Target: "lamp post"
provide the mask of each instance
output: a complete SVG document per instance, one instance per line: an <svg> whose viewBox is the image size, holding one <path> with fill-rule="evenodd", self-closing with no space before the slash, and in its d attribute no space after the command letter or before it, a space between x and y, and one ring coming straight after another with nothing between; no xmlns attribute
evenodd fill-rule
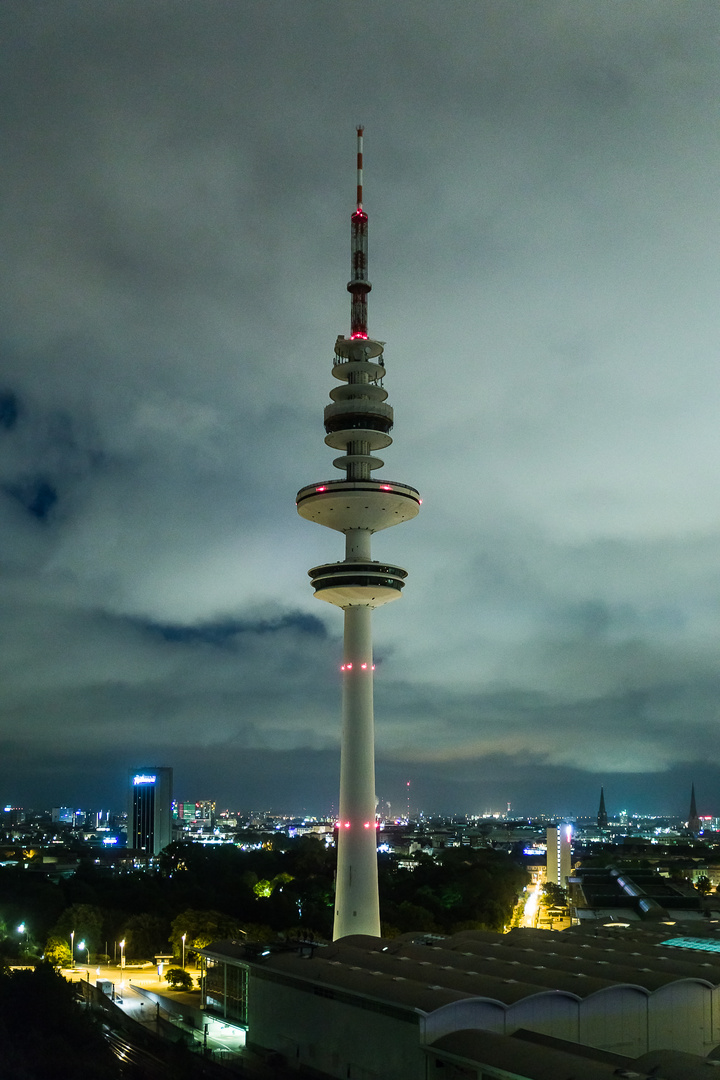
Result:
<svg viewBox="0 0 720 1080"><path fill-rule="evenodd" d="M181 938L182 942L182 964L183 970L185 967L185 951L186 933L184 933Z"/></svg>
<svg viewBox="0 0 720 1080"><path fill-rule="evenodd" d="M75 966L74 953L74 943L75 929L71 933L71 967L73 970Z"/></svg>
<svg viewBox="0 0 720 1080"><path fill-rule="evenodd" d="M23 922L17 926L17 933L25 935L25 939L26 951L27 953L29 941L29 934L25 922Z"/></svg>
<svg viewBox="0 0 720 1080"><path fill-rule="evenodd" d="M86 943L84 939L78 942L78 948L81 953L86 950L88 959L88 969L89 967L89 947L86 948ZM88 982L89 980L89 969L88 971Z"/></svg>
<svg viewBox="0 0 720 1080"><path fill-rule="evenodd" d="M125 938L119 943L121 951L121 969L124 969L125 965L124 946L125 948Z"/></svg>

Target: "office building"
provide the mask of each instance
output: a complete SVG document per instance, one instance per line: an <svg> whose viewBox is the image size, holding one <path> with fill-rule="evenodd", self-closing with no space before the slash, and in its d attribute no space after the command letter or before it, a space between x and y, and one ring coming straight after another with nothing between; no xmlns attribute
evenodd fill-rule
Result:
<svg viewBox="0 0 720 1080"><path fill-rule="evenodd" d="M172 841L172 767L148 767L130 773L129 782L129 805L128 847L145 853L150 856L156 855Z"/></svg>

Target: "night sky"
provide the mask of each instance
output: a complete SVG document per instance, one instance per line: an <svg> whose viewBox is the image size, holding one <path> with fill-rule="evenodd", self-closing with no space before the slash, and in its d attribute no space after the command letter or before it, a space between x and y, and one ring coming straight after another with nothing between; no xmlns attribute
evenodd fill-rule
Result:
<svg viewBox="0 0 720 1080"><path fill-rule="evenodd" d="M372 554L410 571L402 600L375 613L378 796L402 812L410 779L412 811L595 812L603 783L609 811L686 812L694 779L700 813L720 813L720 64L720 9L716 1L451 0L261 0L4 0L0 8L0 665L0 799L27 807L63 804L121 806L129 767L173 765L176 796L243 808L329 812L337 798L342 615L312 597L307 569L343 557L342 537L296 516L294 494L307 483L341 477L323 440L334 339L349 330L349 218L354 206L355 124L365 123L365 206L370 216L370 333L386 342L387 387L397 420L382 476L418 487L425 502L416 521L377 535Z"/></svg>

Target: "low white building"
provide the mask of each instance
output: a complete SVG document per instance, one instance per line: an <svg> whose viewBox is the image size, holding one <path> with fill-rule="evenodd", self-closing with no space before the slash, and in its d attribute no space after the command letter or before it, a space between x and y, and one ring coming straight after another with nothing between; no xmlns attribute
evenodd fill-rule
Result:
<svg viewBox="0 0 720 1080"><path fill-rule="evenodd" d="M427 1080L442 1060L445 1080L454 1074L476 1080L511 1075L519 1080L553 1077L547 1054L564 1054L570 1077L573 1057L591 1060L582 1076L613 1076L604 1066L633 1068L638 1074L644 1054L663 1054L663 1078L685 1080L720 1043L720 953L712 949L699 951L673 927L674 944L662 943L668 927L655 932L640 931L625 939L617 930L588 935L579 928L561 934L517 929L506 935L472 931L445 938L417 934L390 940L359 936L348 937L327 946L282 947L223 942L198 950L204 957L203 1002L209 1013L247 1028L247 1047L261 1054L279 1056L287 1066L343 1080ZM665 1058L670 1052L681 1055L684 1072L667 1071ZM474 1051L463 1056L461 1033L475 1032ZM523 1038L537 1043L531 1054L518 1045ZM506 1072L500 1068L506 1046Z"/></svg>

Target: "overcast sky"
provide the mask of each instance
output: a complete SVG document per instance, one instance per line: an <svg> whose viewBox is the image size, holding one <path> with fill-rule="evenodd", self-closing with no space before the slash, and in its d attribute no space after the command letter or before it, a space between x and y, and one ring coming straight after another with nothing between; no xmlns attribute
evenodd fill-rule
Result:
<svg viewBox="0 0 720 1080"><path fill-rule="evenodd" d="M365 205L370 217L370 334L386 341L387 387L397 418L383 476L417 486L425 500L419 518L375 537L373 555L409 569L403 600L375 613L378 795L400 813L410 779L412 810L595 812L603 783L609 810L686 812L694 779L700 812L720 814L720 64L720 10L715 0L541 0L321 0L5 0L0 7L0 750L0 799L20 805L122 805L128 768L173 765L178 798L216 798L221 806L328 811L337 803L342 615L312 597L307 568L343 557L342 537L296 516L294 494L307 483L337 477L322 428L335 337L349 330L349 216L353 209L355 124L365 123Z"/></svg>

